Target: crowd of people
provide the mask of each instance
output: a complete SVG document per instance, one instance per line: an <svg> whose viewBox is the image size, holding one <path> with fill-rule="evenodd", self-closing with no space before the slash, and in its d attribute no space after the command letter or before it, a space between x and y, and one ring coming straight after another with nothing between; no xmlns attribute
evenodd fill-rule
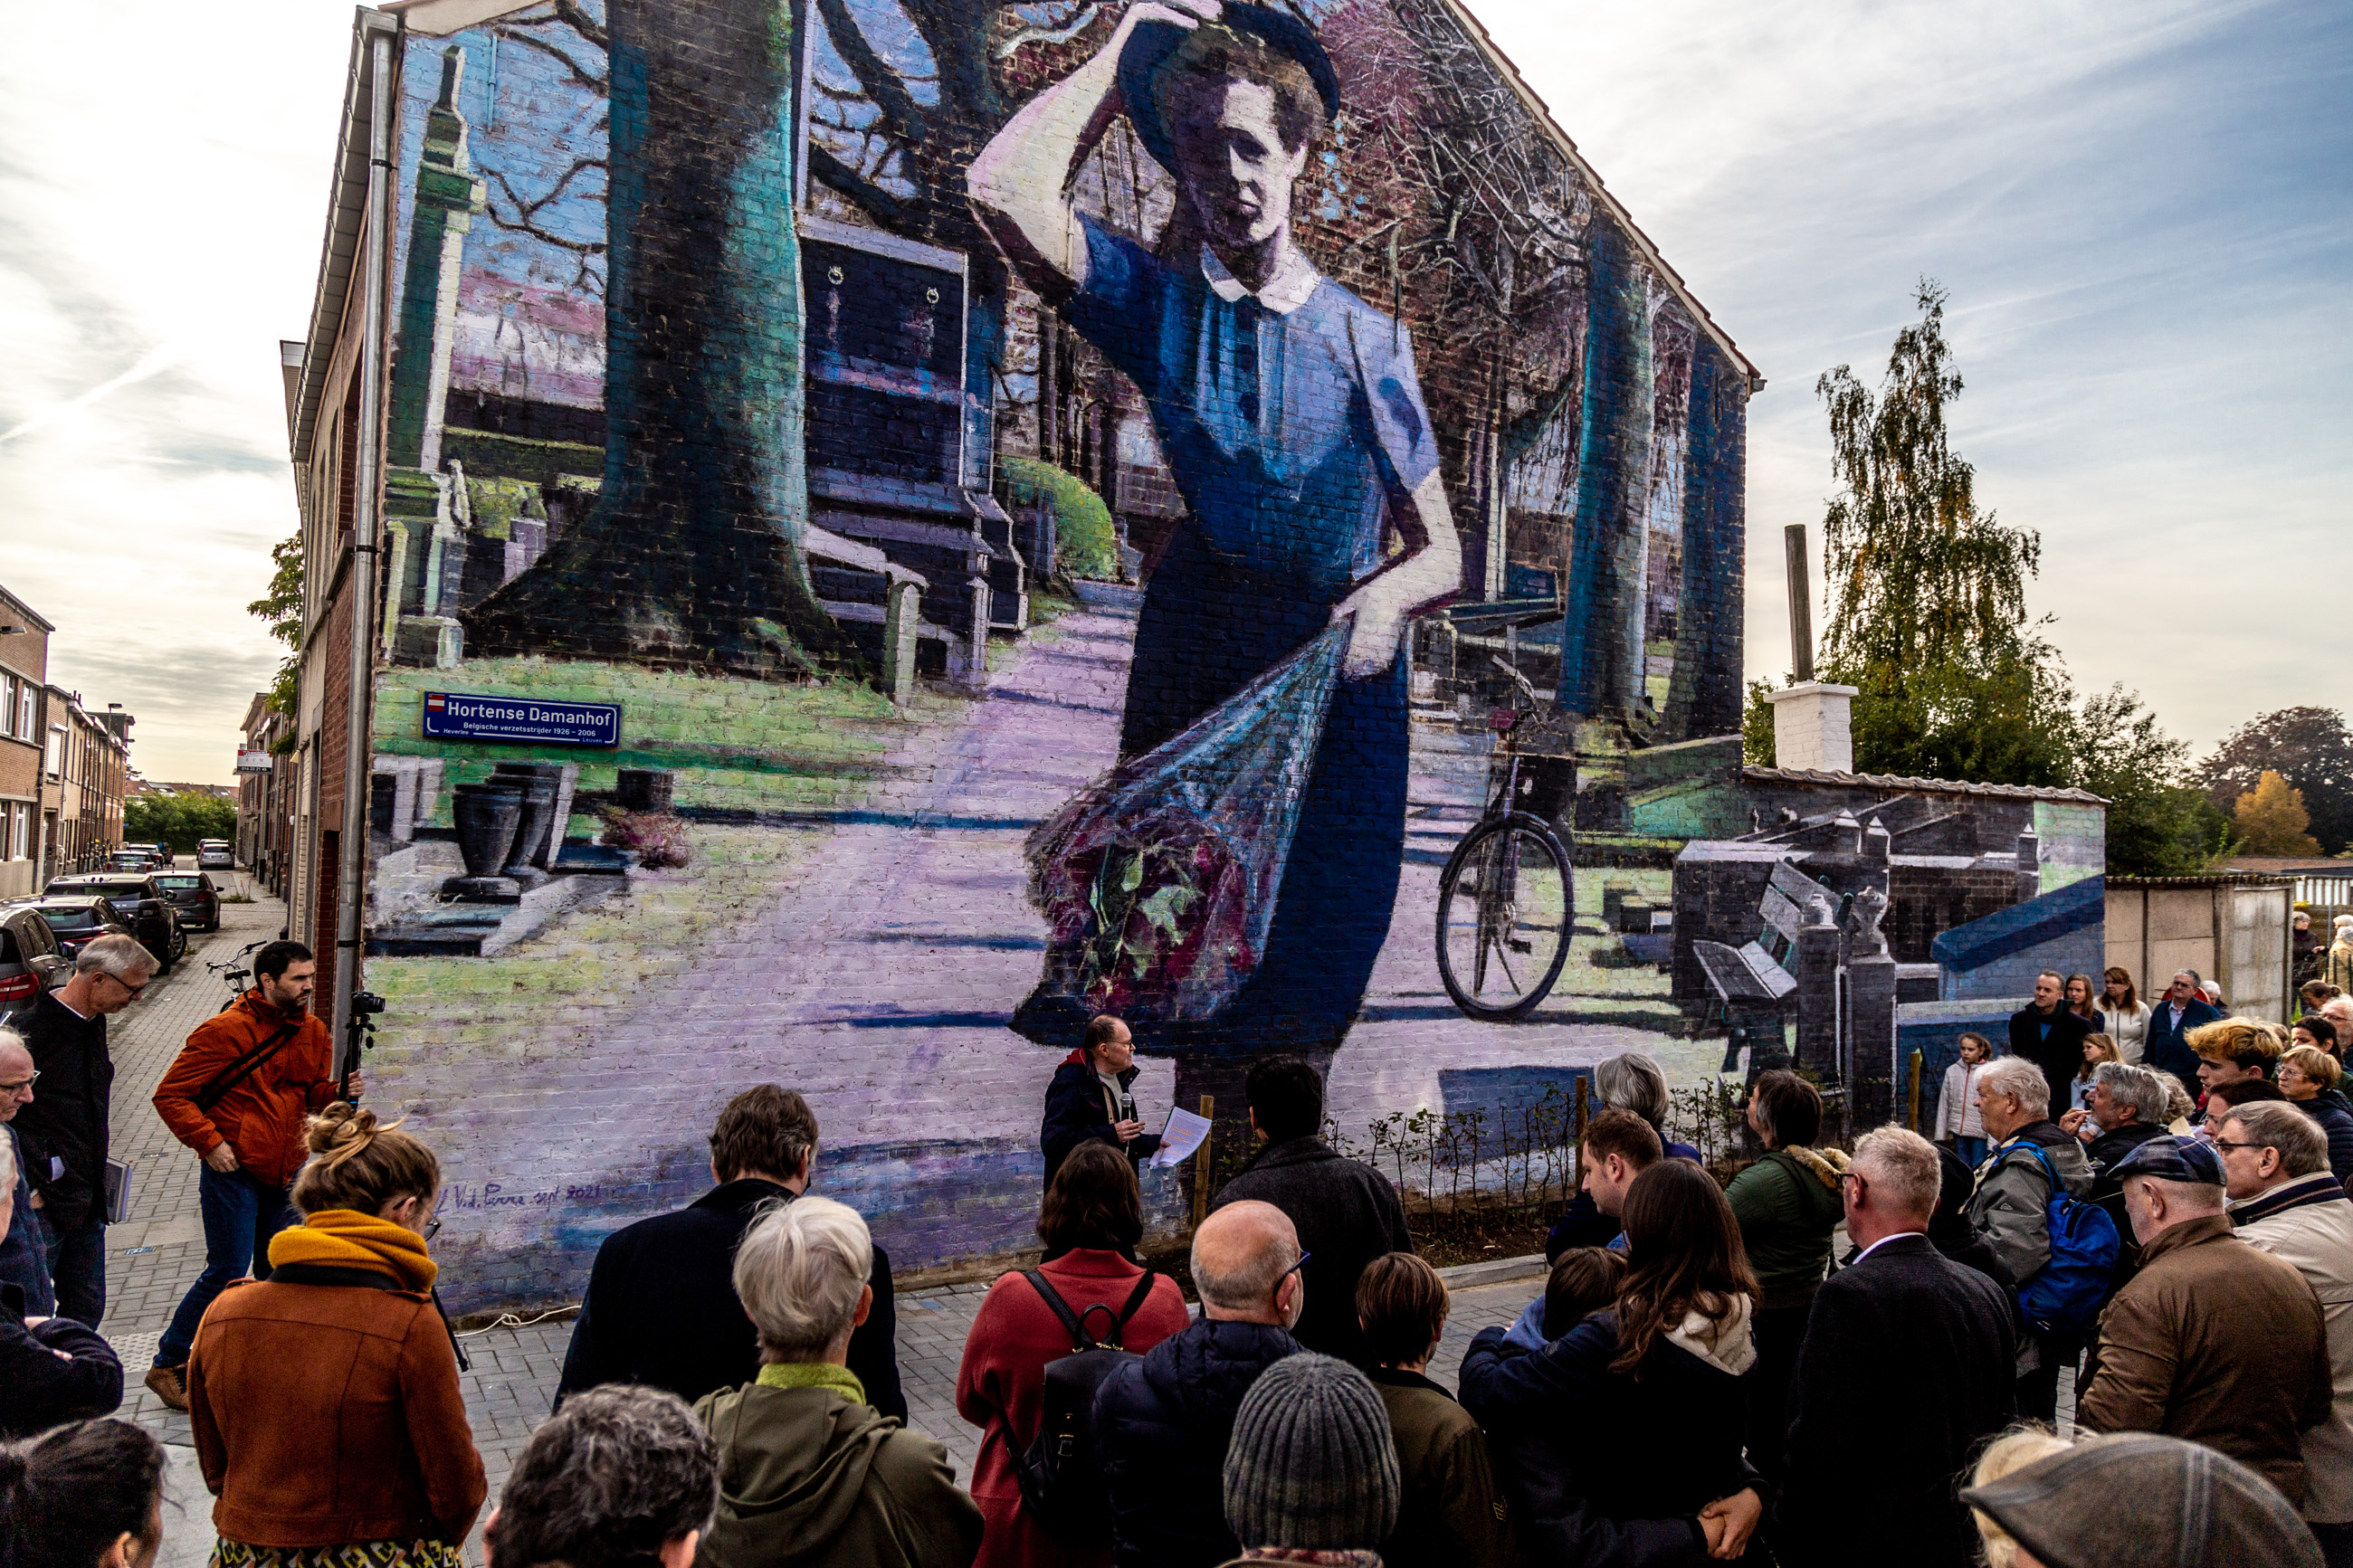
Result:
<svg viewBox="0 0 2353 1568"><path fill-rule="evenodd" d="M2343 994L2311 990L2294 1028L2223 1014L2188 973L2152 1008L2113 969L2096 998L2086 976L2043 975L2004 1044L1970 1037L1926 1137L1893 1125L1831 1147L1819 1089L1788 1068L1757 1073L1745 1111L1756 1156L1723 1184L1666 1134L1666 1076L1639 1052L1599 1063L1575 1200L1551 1231L1544 1287L1513 1324L1472 1336L1453 1391L1430 1375L1452 1306L1388 1180L1325 1143L1322 1079L1302 1059L1261 1059L1244 1081L1255 1151L1195 1227L1184 1276L1145 1267L1132 1038L1116 1019L1098 1019L1047 1091L1039 1261L992 1284L965 1340L954 1407L981 1436L969 1477L911 1419L900 1380L891 1264L858 1212L818 1194L819 1121L801 1094L770 1084L736 1094L710 1132L712 1191L607 1237L592 1268L554 1401L482 1523L487 1560L502 1567L1194 1568L1282 1561L1356 1565L2038 1563L2353 1562L2353 1202L2335 1157L2353 1135L2338 1079ZM206 1170L206 1264L147 1381L188 1414L222 1568L455 1568L489 1498L430 1248L442 1173L424 1142L349 1101L306 1047L309 955L269 952L257 998L198 1030L155 1100ZM130 954L92 942L50 1019L0 1031L0 1563L147 1568L161 1539L161 1449L119 1419L123 1369L95 1329L104 1277L75 1268L90 1151L104 1159L104 1017L138 995L148 973ZM2062 1380L2073 1369L2073 1441L2053 1435ZM2154 1063L2178 1040L2199 1088Z"/></svg>

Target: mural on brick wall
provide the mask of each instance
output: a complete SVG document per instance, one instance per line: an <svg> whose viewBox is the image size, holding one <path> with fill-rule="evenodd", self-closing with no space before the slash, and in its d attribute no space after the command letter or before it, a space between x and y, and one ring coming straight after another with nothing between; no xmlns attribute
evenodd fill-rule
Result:
<svg viewBox="0 0 2353 1568"><path fill-rule="evenodd" d="M561 1297L613 1226L702 1190L712 1116L735 1089L767 1079L804 1089L824 1125L819 1184L866 1212L902 1268L1017 1248L1034 1223L1043 1085L1094 1009L1135 1021L1148 1116L1209 1100L1229 1128L1249 1060L1280 1047L1319 1062L1344 1135L1404 1109L1503 1116L1629 1047L1693 1081L1799 1045L1795 959L1761 998L1720 984L1779 931L1767 890L1701 873L1710 855L1778 864L1843 898L1872 879L1814 840L1854 819L1909 833L1926 795L1762 809L1738 763L1745 365L1588 182L1489 48L1440 0L1110 6L1090 0L562 0L421 32L449 6L412 7L405 56L386 505L392 547L376 710L367 977L391 1002L372 1073L445 1155L451 1284L461 1302ZM2014 814L1983 813L1966 855L2027 903ZM1164 1222L1182 1212L1181 1173L1147 1170L1146 1198Z"/></svg>

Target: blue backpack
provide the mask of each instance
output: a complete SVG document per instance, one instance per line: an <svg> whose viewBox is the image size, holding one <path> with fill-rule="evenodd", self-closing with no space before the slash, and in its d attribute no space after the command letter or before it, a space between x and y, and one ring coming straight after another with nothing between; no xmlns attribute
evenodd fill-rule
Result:
<svg viewBox="0 0 2353 1568"><path fill-rule="evenodd" d="M2051 1253L2049 1261L2017 1289L2022 1319L2031 1329L2046 1332L2091 1329L2104 1306L2120 1248L2119 1235L2113 1218L2102 1207L2069 1194L2042 1147L2030 1142L2026 1146L2042 1165L2052 1189L2046 1210Z"/></svg>

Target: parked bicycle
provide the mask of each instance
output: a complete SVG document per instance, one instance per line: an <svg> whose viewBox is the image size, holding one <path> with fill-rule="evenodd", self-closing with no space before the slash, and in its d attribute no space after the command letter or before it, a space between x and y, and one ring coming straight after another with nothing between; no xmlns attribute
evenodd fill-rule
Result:
<svg viewBox="0 0 2353 1568"><path fill-rule="evenodd" d="M247 944L227 958L219 961L207 961L206 964L208 973L224 976L231 994L224 1010L242 998L250 987L252 976L249 959L265 943L259 940Z"/></svg>
<svg viewBox="0 0 2353 1568"><path fill-rule="evenodd" d="M1540 701L1531 681L1501 658L1493 659L1518 689L1514 702L1490 712L1499 749L1494 775L1497 787L1483 816L1451 853L1441 874L1436 931L1438 963L1448 994L1464 1015L1487 1022L1524 1018L1545 1000L1565 967L1575 915L1571 856L1546 817L1521 808L1525 758L1516 737Z"/></svg>

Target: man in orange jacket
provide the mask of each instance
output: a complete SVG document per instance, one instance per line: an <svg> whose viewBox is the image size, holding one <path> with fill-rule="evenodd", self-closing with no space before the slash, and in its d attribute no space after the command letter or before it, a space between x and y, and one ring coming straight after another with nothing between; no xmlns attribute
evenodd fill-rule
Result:
<svg viewBox="0 0 2353 1568"><path fill-rule="evenodd" d="M145 1383L168 1407L186 1411L185 1366L205 1310L222 1289L251 1269L266 1279L269 1240L296 1219L287 1192L306 1157L305 1120L337 1099L330 1031L309 1009L317 970L311 951L299 942L280 941L262 946L254 958L255 986L191 1034L152 1100L173 1135L200 1154L199 1201L206 1244L206 1267L181 1303L161 1342Z"/></svg>

